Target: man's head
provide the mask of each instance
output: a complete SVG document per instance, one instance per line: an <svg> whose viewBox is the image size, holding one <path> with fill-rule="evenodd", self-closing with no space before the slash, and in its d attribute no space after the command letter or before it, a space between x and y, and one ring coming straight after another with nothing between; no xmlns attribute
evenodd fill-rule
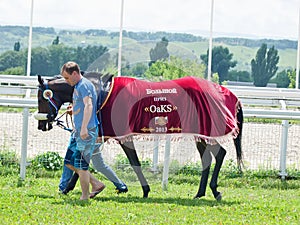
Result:
<svg viewBox="0 0 300 225"><path fill-rule="evenodd" d="M61 69L61 74L65 79L68 84L72 86L76 85L79 81L81 78L80 68L78 64L74 62L71 61L64 64Z"/></svg>

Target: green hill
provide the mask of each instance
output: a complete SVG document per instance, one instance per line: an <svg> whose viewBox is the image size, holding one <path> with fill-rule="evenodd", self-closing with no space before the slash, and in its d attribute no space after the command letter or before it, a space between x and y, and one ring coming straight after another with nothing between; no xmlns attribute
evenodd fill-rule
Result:
<svg viewBox="0 0 300 225"><path fill-rule="evenodd" d="M182 33L178 33L156 32L152 33L146 32L131 32L123 31L123 41L122 54L124 58L132 64L149 61L149 52L162 37L166 37L169 41L168 49L170 54L185 58L199 59L201 54L206 54L208 47L208 39L203 37ZM244 70L251 71L250 62L255 56L258 49L262 43L266 43L270 48L273 44L278 51L280 56L279 67L279 71L288 68L296 68L297 41L285 40L257 39L259 40L240 38L216 38L212 41L214 46L221 45L228 48L233 55L233 59L239 62L234 70ZM110 32L103 30L88 30L84 31L72 30L57 30L53 28L33 27L32 48L40 46L44 47L51 45L53 40L58 36L60 42L68 46L78 46L99 45L106 46L112 52L118 54L119 36L118 32ZM22 50L28 48L28 38L29 28L24 26L0 26L0 54L8 50L13 50L15 42L20 42Z"/></svg>

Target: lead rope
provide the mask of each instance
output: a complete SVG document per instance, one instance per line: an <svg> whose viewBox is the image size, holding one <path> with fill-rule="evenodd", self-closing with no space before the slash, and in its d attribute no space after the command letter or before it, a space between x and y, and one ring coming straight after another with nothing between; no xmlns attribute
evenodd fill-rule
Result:
<svg viewBox="0 0 300 225"><path fill-rule="evenodd" d="M74 126L72 114L71 115L68 111L68 108L67 107L67 111L66 111L56 119L54 120L56 121L58 126L62 128L71 132L74 130ZM64 125L60 119L61 118L64 116L65 114L65 118L67 126ZM70 117L71 122L69 122L68 118ZM72 127L71 129L69 124L71 123ZM71 105L70 103L69 107Z"/></svg>
<svg viewBox="0 0 300 225"><path fill-rule="evenodd" d="M71 132L73 131L73 128L69 128L69 126L67 122L66 122L67 124L67 126L65 126L61 120L58 120L68 112L64 112L63 114L53 121L57 122L56 123L56 125L63 129L68 131ZM66 121L67 121L67 117L68 113L66 116Z"/></svg>
<svg viewBox="0 0 300 225"><path fill-rule="evenodd" d="M69 127L69 122L68 117L70 117L72 128L72 130L74 130L74 126L72 113L71 115L68 111L68 107L67 106L66 117L66 121L68 129ZM70 102L69 106L73 105L71 103Z"/></svg>

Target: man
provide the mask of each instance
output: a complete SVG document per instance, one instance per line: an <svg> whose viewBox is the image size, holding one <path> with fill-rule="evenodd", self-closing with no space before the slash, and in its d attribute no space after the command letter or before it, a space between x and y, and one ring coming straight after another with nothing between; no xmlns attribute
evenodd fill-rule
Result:
<svg viewBox="0 0 300 225"><path fill-rule="evenodd" d="M123 181L119 179L115 172L104 162L100 149L101 144L96 143L98 144L95 145L95 149L91 159L96 170L106 176L108 180L110 180L115 186L117 193L125 193L129 190L128 189L126 185ZM74 189L75 186L78 179L78 174L73 172L73 170L69 169L66 165L66 164L70 164L70 159L72 156L76 148L76 142L75 138L71 138L68 147L65 158L65 161L62 174L59 185L59 189L62 194L66 194L70 191ZM73 108L71 104L67 108L67 113L71 115L73 114ZM83 74L81 70L80 72L82 74Z"/></svg>
<svg viewBox="0 0 300 225"><path fill-rule="evenodd" d="M89 171L89 167L90 159L94 151L96 140L98 136L98 120L96 114L96 109L97 99L95 87L90 81L81 75L79 65L74 62L66 62L61 69L61 74L69 85L74 86L73 99L73 109L74 127L75 129L71 136L71 140L69 144L71 145L75 143L75 150L72 155L70 162L67 162L66 166L77 173L79 177L82 194L79 200L87 200L94 197L104 189L105 185L93 176ZM92 192L89 191L89 183L92 187Z"/></svg>

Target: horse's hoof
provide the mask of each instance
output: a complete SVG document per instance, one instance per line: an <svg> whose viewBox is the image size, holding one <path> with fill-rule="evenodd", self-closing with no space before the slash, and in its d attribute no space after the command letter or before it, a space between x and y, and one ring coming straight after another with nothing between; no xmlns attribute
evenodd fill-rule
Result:
<svg viewBox="0 0 300 225"><path fill-rule="evenodd" d="M206 195L198 194L196 196L195 195L193 199L198 199Z"/></svg>
<svg viewBox="0 0 300 225"><path fill-rule="evenodd" d="M142 190L143 188L143 198L148 198L148 195L150 191L150 189L149 185L145 185L147 186L143 186Z"/></svg>
<svg viewBox="0 0 300 225"><path fill-rule="evenodd" d="M214 198L218 201L221 201L222 199L222 195L219 191L219 194Z"/></svg>
<svg viewBox="0 0 300 225"><path fill-rule="evenodd" d="M148 198L148 196L149 192L147 192L143 194L143 198Z"/></svg>

